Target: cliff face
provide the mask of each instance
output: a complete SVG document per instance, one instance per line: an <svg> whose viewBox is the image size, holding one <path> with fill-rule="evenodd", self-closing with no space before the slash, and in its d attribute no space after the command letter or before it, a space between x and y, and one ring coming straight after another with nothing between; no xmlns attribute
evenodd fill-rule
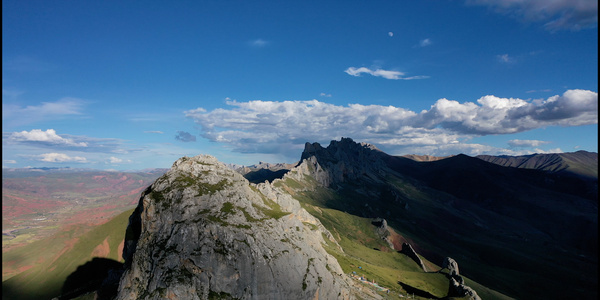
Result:
<svg viewBox="0 0 600 300"><path fill-rule="evenodd" d="M332 186L339 183L360 179L379 182L378 174L383 173L387 168L383 160L389 156L382 152L373 145L365 143L355 143L351 138L343 138L339 141L332 141L328 147L324 148L318 143L306 143L301 158L301 162L297 169L304 174L309 174L314 177L323 186Z"/></svg>
<svg viewBox="0 0 600 300"><path fill-rule="evenodd" d="M128 226L124 254L127 269L121 278L117 299L206 299L216 297L226 299L348 299L353 297L350 285L337 261L322 248L323 236L331 236L320 222L302 209L297 201L266 183L252 185L238 173L228 168L213 157L201 155L191 158L184 157L175 162L172 168L144 192Z"/></svg>

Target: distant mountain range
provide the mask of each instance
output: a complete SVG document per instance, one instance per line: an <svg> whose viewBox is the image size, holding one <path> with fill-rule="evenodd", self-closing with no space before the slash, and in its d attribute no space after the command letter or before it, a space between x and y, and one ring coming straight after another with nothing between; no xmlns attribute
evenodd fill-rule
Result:
<svg viewBox="0 0 600 300"><path fill-rule="evenodd" d="M480 155L475 157L483 160L503 166L510 167L533 169L543 170L553 173L579 176L594 179L598 178L598 153L583 151L567 153L541 154L537 154L521 156L498 156Z"/></svg>
<svg viewBox="0 0 600 300"><path fill-rule="evenodd" d="M112 225L80 239L90 241L90 249L113 249L117 242L102 243L109 236L125 236L123 247L124 265L112 256L112 261L90 263L72 272L65 285L45 295L70 299L95 290L99 299L155 299L159 298L200 299L395 299L409 295L424 299L597 299L598 229L597 154L583 151L558 154L541 154L519 157L458 155L442 158L427 156L391 156L368 144L343 138L324 147L317 143L307 143L298 163L292 165L263 163L249 167L227 166L210 156L184 157L175 162L172 168L142 192L126 228ZM35 299L20 291L33 289L31 276L17 275L3 283L3 299ZM62 262L75 255L72 251L64 250ZM111 265L110 272L96 265ZM124 224L121 217L111 224ZM86 278L87 284L72 278ZM76 264L83 265L86 261L79 258Z"/></svg>

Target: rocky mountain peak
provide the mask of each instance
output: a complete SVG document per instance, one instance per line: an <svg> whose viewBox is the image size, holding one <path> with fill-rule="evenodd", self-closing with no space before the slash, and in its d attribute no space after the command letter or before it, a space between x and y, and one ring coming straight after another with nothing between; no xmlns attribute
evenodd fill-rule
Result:
<svg viewBox="0 0 600 300"><path fill-rule="evenodd" d="M298 202L289 195L278 190L268 183L251 184L240 174L227 167L212 156L200 155L192 158L185 157L176 161L171 169L161 177L142 194L138 206L132 215L127 229L124 256L127 266L120 282L117 299L207 299L211 298L236 299L345 299L353 298L349 281L336 260L323 249L323 237L331 235L318 220L301 208Z"/></svg>
<svg viewBox="0 0 600 300"><path fill-rule="evenodd" d="M350 180L361 178L370 178L376 181L377 173L381 173L385 165L384 159L388 156L373 145L366 143L356 143L350 138L343 138L339 141L332 140L328 147L324 148L318 143L305 143L305 149L302 153L300 167L303 163L311 167L304 167L321 174L312 174L320 183L326 186Z"/></svg>

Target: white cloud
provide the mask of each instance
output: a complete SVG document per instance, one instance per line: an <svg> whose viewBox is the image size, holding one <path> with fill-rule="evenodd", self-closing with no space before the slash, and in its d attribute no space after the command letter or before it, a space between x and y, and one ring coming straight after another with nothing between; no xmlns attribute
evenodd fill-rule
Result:
<svg viewBox="0 0 600 300"><path fill-rule="evenodd" d="M565 152L561 149L559 148L557 148L546 150L536 148L528 153L526 154L532 154L536 153L540 154L549 153L561 153Z"/></svg>
<svg viewBox="0 0 600 300"><path fill-rule="evenodd" d="M536 140L524 140L514 139L508 141L509 146L517 148L524 147L538 147L545 144L549 144L551 142L546 141Z"/></svg>
<svg viewBox="0 0 600 300"><path fill-rule="evenodd" d="M126 153L138 150L132 149L127 149L122 140L111 138L98 138L83 136L78 136L66 134L57 134L54 129L48 129L45 131L38 129L34 129L30 131L26 131L7 133L3 133L2 137L3 147L16 147L22 149L34 147L36 148L51 149L51 151L66 150L73 150L85 152L110 153Z"/></svg>
<svg viewBox="0 0 600 300"><path fill-rule="evenodd" d="M421 47L425 47L431 45L432 43L432 42L429 38L425 38L427 39L424 39L419 42L419 46Z"/></svg>
<svg viewBox="0 0 600 300"><path fill-rule="evenodd" d="M501 98L489 95L482 97L477 101L481 106L471 102L467 102L463 104L445 99L438 100L429 111L425 111L420 114L414 124L428 128L441 127L458 133L482 135L515 133L550 126L572 126L598 124L598 93L585 90L568 90L561 96L552 96L546 100L540 99L529 101L511 98Z"/></svg>
<svg viewBox="0 0 600 300"><path fill-rule="evenodd" d="M3 164L15 164L18 162L15 160L3 160Z"/></svg>
<svg viewBox="0 0 600 300"><path fill-rule="evenodd" d="M514 59L507 54L503 54L501 55L497 55L496 58L497 58L499 62L504 63L510 63L514 62Z"/></svg>
<svg viewBox="0 0 600 300"><path fill-rule="evenodd" d="M344 71L344 72L352 76L358 77L363 73L369 74L376 77L382 77L388 79L399 80L397 79L407 80L416 79L420 79L429 78L426 76L422 76L402 77L405 75L403 72L387 70L380 69L372 70L368 68L364 67L357 68L353 67L350 67Z"/></svg>
<svg viewBox="0 0 600 300"><path fill-rule="evenodd" d="M568 90L561 96L554 96L547 99L527 100L515 98L502 98L490 95L482 97L475 102L460 103L454 100L440 99L429 109L418 113L400 107L352 104L343 107L314 100L276 102L272 101L226 102L230 107L207 111L202 108L186 111L186 115L201 126L201 135L211 141L223 143L242 153L282 153L286 151L294 153L308 141L327 143L331 140L347 137L383 146L389 151L407 153L412 149L421 149L420 153L440 154L444 151L463 149L463 153L478 155L490 150L482 145L465 143L470 139L480 136L515 133L550 126L573 126L598 123L597 103L599 98L596 92L581 90ZM519 152L514 150L501 150L511 155Z"/></svg>
<svg viewBox="0 0 600 300"><path fill-rule="evenodd" d="M117 164L123 162L123 160L119 158L114 157L110 157L109 159L109 163L113 164Z"/></svg>
<svg viewBox="0 0 600 300"><path fill-rule="evenodd" d="M388 35L391 37L393 37L394 33L390 31L389 33L388 31Z"/></svg>
<svg viewBox="0 0 600 300"><path fill-rule="evenodd" d="M34 156L35 159L41 161L45 162L60 163L69 162L80 163L84 163L88 162L86 158L85 157L75 156L72 157L66 154L62 153L47 153L43 154Z"/></svg>
<svg viewBox="0 0 600 300"><path fill-rule="evenodd" d="M144 133L151 133L162 134L165 132L159 131L144 131Z"/></svg>
<svg viewBox="0 0 600 300"><path fill-rule="evenodd" d="M332 95L331 94L323 93L324 92L320 93L320 96L325 97L332 97Z"/></svg>
<svg viewBox="0 0 600 300"><path fill-rule="evenodd" d="M89 145L85 142L76 142L72 139L62 137L56 134L56 131L53 129L48 129L45 131L38 129L34 129L30 131L15 132L10 135L9 139L13 141L20 142L32 142L37 143L37 142L50 145L57 145L77 147L86 147Z"/></svg>
<svg viewBox="0 0 600 300"><path fill-rule="evenodd" d="M498 12L512 16L526 22L543 22L546 29L550 31L555 31L563 29L576 31L585 28L592 28L597 26L598 18L598 0L530 0L526 1L514 0L467 0L466 3L470 4L487 6Z"/></svg>
<svg viewBox="0 0 600 300"><path fill-rule="evenodd" d="M133 162L130 160L126 160L112 156L108 159L107 163L110 164L116 164L129 163Z"/></svg>

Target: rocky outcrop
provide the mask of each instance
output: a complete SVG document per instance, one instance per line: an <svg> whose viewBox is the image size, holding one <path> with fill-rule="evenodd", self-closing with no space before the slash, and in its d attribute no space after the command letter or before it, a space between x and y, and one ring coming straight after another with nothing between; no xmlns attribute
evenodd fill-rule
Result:
<svg viewBox="0 0 600 300"><path fill-rule="evenodd" d="M212 298L235 299L348 299L354 297L351 284L336 260L322 248L323 236L331 236L318 220L305 211L292 197L273 188L269 183L252 185L238 173L228 168L211 156L202 155L191 158L184 157L175 162L172 168L143 193L138 206L130 218L123 255L126 261L126 269L120 281L117 299L207 299Z"/></svg>
<svg viewBox="0 0 600 300"><path fill-rule="evenodd" d="M448 297L459 297L471 300L481 300L476 291L466 285L465 284L463 277L459 275L459 271L458 264L455 260L447 256L442 263L442 269L448 269L448 273L446 275L449 280L449 286Z"/></svg>
<svg viewBox="0 0 600 300"><path fill-rule="evenodd" d="M449 292L448 296L459 297L470 300L481 300L476 291L464 284L464 279L459 275L455 275L449 277L450 283Z"/></svg>
<svg viewBox="0 0 600 300"><path fill-rule="evenodd" d="M398 239L399 235L392 229L387 225L387 221L382 218L376 218L371 221L371 224L375 226L375 231L378 236L382 239L386 241L390 249L395 250L400 250L401 248L398 243Z"/></svg>
<svg viewBox="0 0 600 300"><path fill-rule="evenodd" d="M449 270L449 274L452 275L460 275L459 272L458 263L453 259L449 257L446 257L443 262L442 264L442 268L445 268Z"/></svg>
<svg viewBox="0 0 600 300"><path fill-rule="evenodd" d="M411 245L407 243L402 243L402 248L400 252L406 255L418 264L424 272L428 272L423 262Z"/></svg>

